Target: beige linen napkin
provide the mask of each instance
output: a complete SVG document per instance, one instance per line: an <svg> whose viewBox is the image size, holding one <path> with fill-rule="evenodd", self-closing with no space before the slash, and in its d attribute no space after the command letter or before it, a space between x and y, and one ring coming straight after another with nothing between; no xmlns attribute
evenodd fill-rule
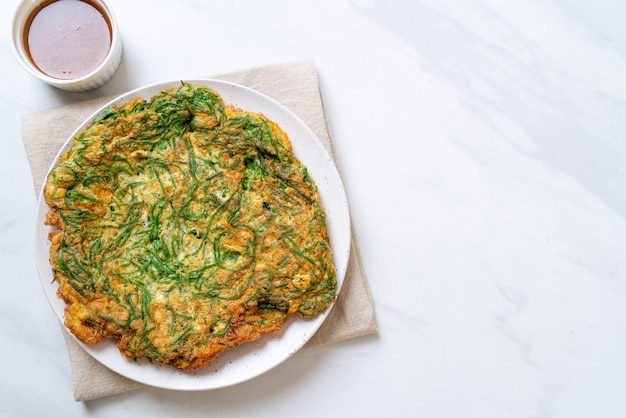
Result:
<svg viewBox="0 0 626 418"><path fill-rule="evenodd" d="M296 114L315 132L334 158L334 150L322 100L316 68L312 61L300 61L254 68L210 77L244 85L268 95L284 105ZM22 118L22 137L31 168L36 193L39 193L47 171L58 150L77 126L87 117L112 98L112 96L58 107L26 115ZM356 240L353 233L350 259L344 283L336 304L321 327L304 348L311 348L377 332L373 302L362 265ZM117 394L142 387L142 385L117 374L103 366L86 353L67 331L63 328L71 362L74 397L76 401L84 401Z"/></svg>

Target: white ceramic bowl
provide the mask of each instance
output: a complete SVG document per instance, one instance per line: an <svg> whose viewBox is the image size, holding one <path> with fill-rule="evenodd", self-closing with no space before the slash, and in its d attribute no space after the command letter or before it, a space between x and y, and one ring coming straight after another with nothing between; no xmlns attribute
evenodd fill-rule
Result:
<svg viewBox="0 0 626 418"><path fill-rule="evenodd" d="M36 67L27 54L24 39L24 32L28 19L32 12L47 0L23 0L19 5L14 15L11 38L13 51L19 63L31 74L37 78L53 86L64 90L78 92L93 90L103 85L114 75L118 68L122 57L122 43L116 19L110 6L104 0L90 0L101 8L106 14L111 26L111 46L107 55L103 62L91 72L83 76L72 79L61 79L52 77L45 74Z"/></svg>

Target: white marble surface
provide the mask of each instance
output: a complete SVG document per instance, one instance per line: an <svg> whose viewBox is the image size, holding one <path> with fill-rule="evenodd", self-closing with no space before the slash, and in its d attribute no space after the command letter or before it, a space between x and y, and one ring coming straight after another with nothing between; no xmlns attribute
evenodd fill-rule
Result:
<svg viewBox="0 0 626 418"><path fill-rule="evenodd" d="M343 0L311 1L111 1L121 26L125 52L121 68L110 83L89 94L66 93L47 87L20 69L9 49L9 25L17 0L0 2L0 116L2 123L0 234L0 262L3 286L0 295L0 417L142 416L161 417L335 416L492 417L626 417L626 3L619 0L586 1L418 0L413 1ZM33 259L33 220L36 205L20 135L20 117L26 113L87 98L115 94L156 81L219 73L258 65L302 59L315 59L366 268L377 309L379 335L301 353L263 376L233 387L209 392L187 393L148 389L85 403L73 402L68 359L56 319L43 296Z"/></svg>

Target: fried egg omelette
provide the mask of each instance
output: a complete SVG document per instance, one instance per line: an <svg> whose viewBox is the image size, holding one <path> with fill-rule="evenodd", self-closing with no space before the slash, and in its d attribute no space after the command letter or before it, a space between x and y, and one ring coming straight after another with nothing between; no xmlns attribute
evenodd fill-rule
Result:
<svg viewBox="0 0 626 418"><path fill-rule="evenodd" d="M91 344L106 338L115 339L122 356L136 360L141 358L189 371L206 366L226 350L278 330L293 313L308 318L327 309L336 298L336 277L324 212L316 185L304 166L293 154L289 138L279 126L261 114L252 113L224 104L221 97L208 87L183 83L180 87L162 91L148 101L140 98L103 110L73 141L46 178L43 194L49 208L45 224L52 226L49 257L58 296L65 302L64 324L82 343Z"/></svg>

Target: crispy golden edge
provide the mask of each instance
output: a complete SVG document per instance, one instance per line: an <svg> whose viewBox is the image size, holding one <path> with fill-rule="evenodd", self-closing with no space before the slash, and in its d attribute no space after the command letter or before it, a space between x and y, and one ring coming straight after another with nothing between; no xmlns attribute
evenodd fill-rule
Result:
<svg viewBox="0 0 626 418"><path fill-rule="evenodd" d="M156 360L184 370L194 370L205 366L213 361L224 351L243 343L256 340L266 333L276 332L281 326L289 315L296 313L298 306L290 305L287 314L280 312L270 313L267 317L274 316L267 322L272 325L262 327L253 325L254 321L249 318L251 312L258 308L253 300L245 310L240 304L231 309L238 311L230 324L230 331L222 336L212 338L209 342L200 346L195 346L190 350L184 349L176 351ZM53 276L59 284L58 295L66 303L65 316L65 325L78 339L88 344L94 343L106 338L119 339L118 346L122 354L129 358L136 359L144 355L135 351L131 334L121 332L118 327L94 323L90 318L93 312L115 309L115 302L100 294L81 295L69 284L69 280L56 269ZM64 197L67 190L64 183L59 187L52 187L47 183L43 194L51 208L46 217L46 223L56 228L49 236L51 242L50 257L51 264L55 267L56 257L65 233L65 225L59 214L59 208L53 203ZM287 136L273 121L267 121L272 134L287 151L291 153L291 145ZM264 118L263 115L247 113L228 105L223 111L229 117L246 114L256 118ZM292 286L308 286L307 277L292 278ZM306 189L307 197L319 203L319 198L314 190ZM163 310L155 305L150 307L154 315L164 315ZM322 238L327 240L327 231L322 231ZM141 325L131 323L130 327L134 329ZM126 106L132 107L136 101L131 101ZM295 181L287 176L286 180Z"/></svg>

